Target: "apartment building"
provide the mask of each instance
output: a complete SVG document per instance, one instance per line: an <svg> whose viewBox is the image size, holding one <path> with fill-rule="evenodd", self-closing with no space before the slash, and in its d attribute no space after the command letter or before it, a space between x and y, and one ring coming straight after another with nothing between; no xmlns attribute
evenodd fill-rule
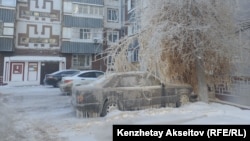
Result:
<svg viewBox="0 0 250 141"><path fill-rule="evenodd" d="M103 45L104 49L105 49L109 48L112 44L118 42L120 38L121 38L127 34L127 30L124 24L125 22L125 18L126 14L125 12L126 8L126 4L124 0L104 0L104 28L103 32L104 40ZM105 66L106 66L108 70L112 70L112 59L110 55L106 61L105 59Z"/></svg>
<svg viewBox="0 0 250 141"><path fill-rule="evenodd" d="M125 23L127 27L127 34L128 36L132 36L139 32L140 26L140 19L138 13L136 13L136 8L141 8L142 2L141 0L126 0L126 15L127 13L126 19L126 23ZM138 63L139 59L138 61L139 48L139 44L137 39L135 39L131 45L129 47L128 54L128 58L129 62L134 63Z"/></svg>
<svg viewBox="0 0 250 141"><path fill-rule="evenodd" d="M90 69L105 70L101 61L97 59L99 53L103 52L103 34L104 8L104 4L103 0L63 0L63 10L62 33L62 38L61 53L66 57L67 63L67 68L71 68L83 70Z"/></svg>
<svg viewBox="0 0 250 141"><path fill-rule="evenodd" d="M58 0L17 0L16 7L16 12L15 19L16 17L15 28L15 37L14 42L15 48L13 54L7 57L4 57L4 81L9 84L19 85L30 84L34 85L43 83L43 79L45 74L53 72L62 69L66 68L66 59L60 55L61 24L62 18L61 13L62 1Z"/></svg>
<svg viewBox="0 0 250 141"><path fill-rule="evenodd" d="M117 41L128 32L124 26L126 5L125 1L121 0L0 0L0 76L2 76L5 83L16 85L36 85L43 84L44 75L62 69L77 69L84 70L93 69L106 71L107 64L103 59L103 51L113 43Z"/></svg>
<svg viewBox="0 0 250 141"><path fill-rule="evenodd" d="M14 29L15 21L16 5L16 1L14 0L0 0L0 69L0 84L2 84L4 72L4 65L5 67L4 59L6 56L10 56L13 53L14 49Z"/></svg>

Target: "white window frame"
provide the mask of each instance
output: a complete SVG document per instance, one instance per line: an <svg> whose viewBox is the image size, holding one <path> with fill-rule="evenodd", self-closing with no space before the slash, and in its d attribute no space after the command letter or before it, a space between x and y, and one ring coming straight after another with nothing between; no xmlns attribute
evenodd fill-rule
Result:
<svg viewBox="0 0 250 141"><path fill-rule="evenodd" d="M130 11L132 11L135 7L135 2L137 1L133 0L128 0L127 6L127 10Z"/></svg>
<svg viewBox="0 0 250 141"><path fill-rule="evenodd" d="M80 29L79 30L79 34L80 32L79 37L81 39L91 39L91 29L87 28L82 28Z"/></svg>
<svg viewBox="0 0 250 141"><path fill-rule="evenodd" d="M119 32L117 31L112 31L108 32L108 41L111 42L117 42L119 39ZM117 36L116 38L115 40L115 36ZM110 39L110 37L111 37L111 38Z"/></svg>
<svg viewBox="0 0 250 141"><path fill-rule="evenodd" d="M87 15L85 14L90 15L94 15L103 16L103 8L99 6L88 5L84 5L80 4L82 5L77 4L73 4L72 9L72 13L77 14L78 14L82 15L80 14Z"/></svg>
<svg viewBox="0 0 250 141"><path fill-rule="evenodd" d="M112 22L118 22L119 20L119 9L108 8L107 11L107 21Z"/></svg>
<svg viewBox="0 0 250 141"><path fill-rule="evenodd" d="M91 54L73 54L72 57L72 66L73 68L84 67L91 67L92 57L91 59Z"/></svg>
<svg viewBox="0 0 250 141"><path fill-rule="evenodd" d="M135 48L131 51L131 57L130 55L131 59L131 62L139 62L139 46Z"/></svg>

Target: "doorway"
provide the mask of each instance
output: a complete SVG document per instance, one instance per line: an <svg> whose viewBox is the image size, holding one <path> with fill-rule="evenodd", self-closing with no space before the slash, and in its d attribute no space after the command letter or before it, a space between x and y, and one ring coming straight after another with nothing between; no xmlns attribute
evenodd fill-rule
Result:
<svg viewBox="0 0 250 141"><path fill-rule="evenodd" d="M44 79L46 74L49 74L59 70L59 62L41 62L41 68L40 83L41 85L44 84Z"/></svg>

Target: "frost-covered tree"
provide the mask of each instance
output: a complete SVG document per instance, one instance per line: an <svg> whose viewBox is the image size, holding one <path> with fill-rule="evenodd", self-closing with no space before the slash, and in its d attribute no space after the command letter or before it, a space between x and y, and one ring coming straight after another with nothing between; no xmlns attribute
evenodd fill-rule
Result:
<svg viewBox="0 0 250 141"><path fill-rule="evenodd" d="M135 35L123 38L120 42L115 44L106 51L112 56L115 71L121 71L138 70L143 69L151 73L160 78L163 83L188 83L192 85L202 101L208 102L208 84L212 84L215 75L229 73L230 67L229 61L235 53L236 41L236 31L234 19L235 5L234 0L141 0L143 1L137 0L137 5L135 15L135 21L140 24L140 31ZM139 64L135 65L130 63L127 58L129 48L135 39L139 41L140 46L139 57Z"/></svg>

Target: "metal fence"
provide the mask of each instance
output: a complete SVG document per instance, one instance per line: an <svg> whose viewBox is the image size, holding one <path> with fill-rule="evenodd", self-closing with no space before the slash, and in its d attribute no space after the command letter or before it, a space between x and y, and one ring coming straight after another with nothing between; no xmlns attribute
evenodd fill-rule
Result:
<svg viewBox="0 0 250 141"><path fill-rule="evenodd" d="M218 78L219 81L215 84L214 89L215 93L215 97L221 100L228 102L245 106L250 106L250 77L245 77L227 76L228 77L222 76L224 77L220 76Z"/></svg>

